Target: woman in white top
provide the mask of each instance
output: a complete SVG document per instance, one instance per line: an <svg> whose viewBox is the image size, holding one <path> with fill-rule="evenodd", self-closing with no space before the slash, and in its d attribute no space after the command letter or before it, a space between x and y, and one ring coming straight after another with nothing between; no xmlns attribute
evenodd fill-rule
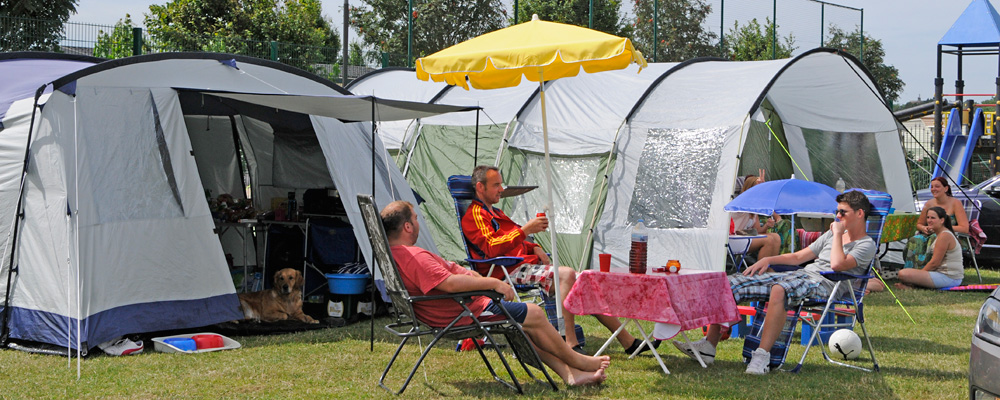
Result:
<svg viewBox="0 0 1000 400"><path fill-rule="evenodd" d="M900 282L895 285L898 289L910 289L916 286L931 288L938 288L956 286L960 285L964 276L964 269L961 248L955 236L951 221L945 209L939 206L928 208L926 215L926 227L937 235L933 245L932 257L923 268L905 268L899 271L898 278Z"/></svg>

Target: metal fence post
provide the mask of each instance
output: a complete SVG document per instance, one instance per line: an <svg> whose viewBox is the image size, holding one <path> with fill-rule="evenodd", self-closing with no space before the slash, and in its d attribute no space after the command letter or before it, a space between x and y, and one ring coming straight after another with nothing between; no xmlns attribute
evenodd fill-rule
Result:
<svg viewBox="0 0 1000 400"><path fill-rule="evenodd" d="M132 55L135 56L142 55L143 53L142 49L143 39L142 32L142 28L136 27L132 27Z"/></svg>
<svg viewBox="0 0 1000 400"><path fill-rule="evenodd" d="M274 41L270 41L270 60L275 61L279 60L278 59L278 42Z"/></svg>

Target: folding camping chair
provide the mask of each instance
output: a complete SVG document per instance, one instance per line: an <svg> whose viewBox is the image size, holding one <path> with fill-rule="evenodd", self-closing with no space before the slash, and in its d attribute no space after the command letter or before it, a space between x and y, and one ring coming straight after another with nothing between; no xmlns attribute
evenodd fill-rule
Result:
<svg viewBox="0 0 1000 400"><path fill-rule="evenodd" d="M976 250L972 243L972 236L969 234L959 232L955 232L955 235L958 240L964 242L966 247L969 249L968 258L976 270L980 283L983 283L982 279L976 258ZM977 199L970 199L962 201L964 207L968 218L967 218L971 226L971 222L978 219L982 205L981 201ZM967 256L963 251L963 257Z"/></svg>
<svg viewBox="0 0 1000 400"><path fill-rule="evenodd" d="M544 299L540 289L537 285L525 285L515 284L508 273L507 267L513 266L523 261L523 257L509 257L505 256L490 258L486 258L484 252L471 243L463 233L462 238L467 257L465 260L470 263L477 272L484 276L490 276L495 268L499 267L502 271L507 282L514 288L517 301L521 302L521 293L527 294L531 297L542 300ZM448 178L448 185L449 191L454 200L456 213L459 225L459 231L461 231L462 218L475 196L475 190L469 175L453 175Z"/></svg>
<svg viewBox="0 0 1000 400"><path fill-rule="evenodd" d="M975 249L972 243L972 236L969 234L959 232L955 232L956 238L962 243L964 243L964 247L969 249L968 253L963 252L963 260L968 259L976 270L980 283L982 283L982 279L976 258ZM967 219L971 226L971 222L978 219L982 205L981 201L977 199L960 199L967 215ZM918 212L923 210L917 209Z"/></svg>
<svg viewBox="0 0 1000 400"><path fill-rule="evenodd" d="M504 336L518 361L532 379L542 382L528 369L529 365L541 371L554 391L558 389L521 327L501 304L502 295L493 291L479 291L430 296L410 296L402 281L391 253L381 219L371 195L358 194L357 199L371 246L373 257L384 279L386 292L392 301L396 316L395 322L385 326L386 330L402 339L379 380L379 386L391 392L390 388L385 385L385 379L403 347L410 338L433 335L433 339L422 352L403 384L396 394L400 394L404 391L424 359L436 343L443 338L458 340L485 336L494 343L493 334L500 334ZM418 302L439 299L451 299L461 304L464 311L458 315L445 328L436 328L423 323L414 311L413 305ZM476 296L487 296L500 305L506 319L497 321L480 321L471 311L468 306ZM504 366L513 384L500 378L487 358L480 343L473 341L487 368L496 380L522 394L522 388L503 354L497 346L493 347ZM460 320L467 317L471 319L471 324L457 325Z"/></svg>
<svg viewBox="0 0 1000 400"><path fill-rule="evenodd" d="M864 293L869 279L874 277L872 271L878 258L874 256L864 275L854 275L841 272L828 272L822 273L826 278L836 282L829 299L808 299L792 308L787 314L783 329L771 350L771 359L769 365L772 370L779 368L784 364L788 348L794 335L796 322L800 320L811 329L811 335L799 362L790 372L799 372L813 343L818 343L824 358L829 362L839 365L869 371L870 369L835 361L827 353L824 335L841 328L854 329L855 324L860 324L875 371L879 370L870 339L865 326L863 300ZM877 244L892 201L890 194L871 190L851 189L863 192L869 199L872 205L872 211L866 222L866 232ZM752 352L759 346L761 329L766 315L766 302L760 300L755 307L756 316L744 342L743 355L747 363L752 356ZM841 285L852 285L847 295L835 298ZM777 271L789 271L798 267L772 266Z"/></svg>

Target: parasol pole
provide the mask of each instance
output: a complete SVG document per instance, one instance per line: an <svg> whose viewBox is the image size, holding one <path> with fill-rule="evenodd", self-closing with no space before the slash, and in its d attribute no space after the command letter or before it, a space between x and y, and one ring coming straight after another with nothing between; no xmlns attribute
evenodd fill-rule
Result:
<svg viewBox="0 0 1000 400"><path fill-rule="evenodd" d="M562 299L560 298L559 275L559 267L556 235L555 214L553 211L553 181L551 171L551 166L545 102L545 94L543 72L543 67L538 68L540 91L540 101L542 120L544 149L545 157L545 168L547 196L547 202L544 210L549 219L550 236L552 255L552 264L554 268L554 294L556 297L556 309L558 330L561 335L565 335L565 323L563 317Z"/></svg>

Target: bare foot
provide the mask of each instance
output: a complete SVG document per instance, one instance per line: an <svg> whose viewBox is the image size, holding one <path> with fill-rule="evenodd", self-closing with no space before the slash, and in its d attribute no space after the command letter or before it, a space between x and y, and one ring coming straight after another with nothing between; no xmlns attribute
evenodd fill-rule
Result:
<svg viewBox="0 0 1000 400"><path fill-rule="evenodd" d="M880 292L884 291L885 287L882 283L882 282L875 280L869 280L865 293L866 294L873 292Z"/></svg>
<svg viewBox="0 0 1000 400"><path fill-rule="evenodd" d="M901 283L897 283L893 286L898 290L908 290L913 289L913 287L900 282Z"/></svg>
<svg viewBox="0 0 1000 400"><path fill-rule="evenodd" d="M579 355L573 361L567 360L567 363L570 367L581 371L592 372L607 368L610 363L610 357L606 355L597 357L580 355L574 352L573 354Z"/></svg>
<svg viewBox="0 0 1000 400"><path fill-rule="evenodd" d="M590 372L580 371L574 369L566 382L570 386L596 385L600 384L606 380L607 376L605 372L605 366L596 371Z"/></svg>

